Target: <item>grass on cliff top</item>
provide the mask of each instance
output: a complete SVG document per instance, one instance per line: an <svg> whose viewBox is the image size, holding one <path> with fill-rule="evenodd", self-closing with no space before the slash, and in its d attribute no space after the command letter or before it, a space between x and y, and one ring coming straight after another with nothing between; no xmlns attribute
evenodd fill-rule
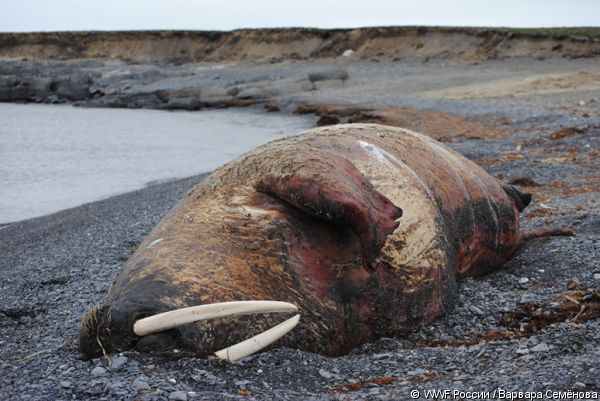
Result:
<svg viewBox="0 0 600 401"><path fill-rule="evenodd" d="M495 32L510 33L527 36L546 37L563 38L568 37L577 38L575 37L586 38L600 38L600 27L556 27L534 28L487 27L462 27L440 26L381 26L377 27L347 28L322 29L318 28L298 28L305 29L310 32L316 33L323 38L326 38L337 31L346 31L354 29L380 29L415 30L424 32L429 31L444 31L469 32Z"/></svg>
<svg viewBox="0 0 600 401"><path fill-rule="evenodd" d="M535 28L487 27L422 26L372 26L370 27L342 28L283 27L277 28L262 28L238 29L231 31L187 30L148 30L102 31L73 31L39 32L18 33L14 32L0 32L0 35L24 36L31 35L56 35L89 36L102 35L115 36L127 34L134 36L141 36L145 35L182 37L187 36L200 36L212 41L217 40L236 31L262 31L266 33L285 31L300 31L315 34L325 40L337 32L346 32L354 30L366 30L399 31L416 31L420 33L431 31L474 33L472 34L499 33L536 37L600 39L600 27L557 27Z"/></svg>
<svg viewBox="0 0 600 401"><path fill-rule="evenodd" d="M548 28L480 28L485 29L502 31L511 32L516 34L520 34L538 36L565 37L575 37L596 38L600 38L600 27L553 27Z"/></svg>
<svg viewBox="0 0 600 401"><path fill-rule="evenodd" d="M470 32L496 32L509 33L526 36L546 37L563 38L567 37L596 38L600 38L600 27L555 27L533 28L490 27L414 27L417 29L445 30Z"/></svg>

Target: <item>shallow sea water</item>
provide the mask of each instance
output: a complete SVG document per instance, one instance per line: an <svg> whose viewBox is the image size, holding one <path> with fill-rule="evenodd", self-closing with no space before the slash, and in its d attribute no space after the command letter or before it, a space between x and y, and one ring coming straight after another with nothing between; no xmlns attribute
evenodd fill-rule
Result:
<svg viewBox="0 0 600 401"><path fill-rule="evenodd" d="M264 113L254 109L227 109L192 112L176 112L149 110L80 108L62 105L38 105L0 104L0 223L7 223L43 215L144 187L152 183L189 176L210 171L245 152L284 133L293 133L314 126L312 118L272 113Z"/></svg>

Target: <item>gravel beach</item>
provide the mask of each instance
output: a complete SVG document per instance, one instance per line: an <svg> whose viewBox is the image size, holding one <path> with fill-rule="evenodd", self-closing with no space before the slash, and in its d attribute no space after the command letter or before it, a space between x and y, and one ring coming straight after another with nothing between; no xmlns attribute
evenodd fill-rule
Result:
<svg viewBox="0 0 600 401"><path fill-rule="evenodd" d="M83 313L106 296L109 285L137 245L189 189L203 179L204 175L153 185L137 191L41 217L0 227L0 400L69 400L73 399L142 400L253 400L335 400L426 399L426 390L455 391L446 398L499 399L527 399L527 392L550 399L554 390L575 399L591 399L600 394L600 157L600 86L594 87L597 58L571 60L562 58L522 58L453 65L437 62L354 61L343 64L349 77L309 91L284 91L254 100L290 112L310 103L310 111L346 122L356 119L388 123L393 119L427 112L427 121L405 120L406 125L438 138L485 168L489 173L533 193L534 200L522 215L523 226L571 225L578 235L532 241L519 255L494 274L461 282L457 307L450 313L406 338L384 339L364 346L343 357L331 358L279 347L232 364L195 358L183 351L154 354L126 352L84 362L77 351L79 323ZM218 70L219 79L229 82L259 74L280 79L339 68L338 62L306 62L224 67ZM200 70L201 65L184 64L169 71ZM577 73L588 74L583 85L577 84ZM100 105L102 97L84 103ZM202 74L200 82L215 78ZM203 74L218 74L208 68ZM143 65L126 68L150 69Z"/></svg>

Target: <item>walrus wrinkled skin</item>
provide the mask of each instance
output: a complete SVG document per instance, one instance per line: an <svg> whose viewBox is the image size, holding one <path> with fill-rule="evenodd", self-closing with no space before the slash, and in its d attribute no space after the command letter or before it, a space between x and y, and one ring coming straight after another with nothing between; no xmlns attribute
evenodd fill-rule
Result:
<svg viewBox="0 0 600 401"><path fill-rule="evenodd" d="M131 330L136 319L183 307L220 302L247 300L277 300L297 304L302 317L300 324L276 344L328 355L339 355L376 338L402 335L433 320L453 307L459 279L492 272L508 260L525 239L546 235L570 235L569 230L551 229L522 233L519 227L519 213L530 201L532 197L497 181L474 163L427 136L402 129L370 124L352 124L322 128L272 141L217 169L212 175L194 188L156 227L133 254L112 285L106 305L92 309L83 320L79 347L86 357L129 348L162 350L172 347L187 348L202 356L243 340L284 320L279 315L247 316L193 323L140 339Z"/></svg>

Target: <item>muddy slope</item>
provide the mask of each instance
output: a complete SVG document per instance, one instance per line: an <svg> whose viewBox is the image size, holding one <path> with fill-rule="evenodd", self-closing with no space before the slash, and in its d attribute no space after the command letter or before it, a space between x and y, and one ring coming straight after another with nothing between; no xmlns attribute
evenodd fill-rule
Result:
<svg viewBox="0 0 600 401"><path fill-rule="evenodd" d="M600 28L582 28L535 30L407 27L385 27L381 28L339 29L330 30L301 28L241 30L226 32L204 31L71 32L39 33L0 33L0 57L11 58L71 59L86 58L117 59L134 62L262 61L315 58L334 58L352 49L351 57L363 59L378 58L382 59L445 58L468 60L526 56L543 57L554 54L570 57L592 57L600 54Z"/></svg>

